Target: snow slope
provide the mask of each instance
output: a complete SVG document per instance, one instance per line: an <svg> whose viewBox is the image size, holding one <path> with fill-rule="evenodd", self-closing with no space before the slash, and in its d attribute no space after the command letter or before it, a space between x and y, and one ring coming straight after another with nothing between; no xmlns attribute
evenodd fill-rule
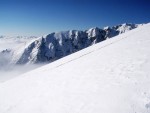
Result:
<svg viewBox="0 0 150 113"><path fill-rule="evenodd" d="M0 84L0 113L150 113L150 69L149 71L150 63L150 24L145 25L111 39L99 43L56 61L48 65L42 67Z"/></svg>

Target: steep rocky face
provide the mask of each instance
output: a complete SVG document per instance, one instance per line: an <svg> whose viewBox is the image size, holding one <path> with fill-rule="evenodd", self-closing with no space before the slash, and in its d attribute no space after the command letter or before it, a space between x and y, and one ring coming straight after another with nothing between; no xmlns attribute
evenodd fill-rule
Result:
<svg viewBox="0 0 150 113"><path fill-rule="evenodd" d="M88 39L90 40L92 44L94 44L102 41L105 40L106 31L103 30L96 27L97 28L92 28L90 29L86 32L87 34Z"/></svg>
<svg viewBox="0 0 150 113"><path fill-rule="evenodd" d="M15 59L15 63L19 64L34 63L52 62L63 57L75 52L92 45L107 39L107 38L111 38L115 36L138 27L137 25L133 24L123 24L118 26L103 28L105 29L94 28L88 29L90 30L82 31L72 30L63 32L53 33L43 37L41 37L29 44L26 48L21 50L20 54L17 54L17 57L19 59ZM14 56L12 57L16 57L14 53Z"/></svg>
<svg viewBox="0 0 150 113"><path fill-rule="evenodd" d="M20 57L16 63L18 64L33 63L45 62L47 61L51 62L58 59L75 52L87 47L91 45L99 42L105 40L105 31L98 28L93 28L87 31L78 31L74 30L63 32L56 33L52 33L44 37L42 37L37 40L36 40L33 42L26 48L25 49Z"/></svg>

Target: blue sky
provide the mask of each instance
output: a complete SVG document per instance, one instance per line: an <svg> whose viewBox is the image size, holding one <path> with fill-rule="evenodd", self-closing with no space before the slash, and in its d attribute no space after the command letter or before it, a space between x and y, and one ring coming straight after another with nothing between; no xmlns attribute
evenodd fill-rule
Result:
<svg viewBox="0 0 150 113"><path fill-rule="evenodd" d="M95 26L102 28L105 26L111 26L123 23L145 23L150 22L150 0L0 0L0 35L33 35L40 36L46 34L48 34L55 31L62 31L71 29L84 30L93 27L97 27Z"/></svg>

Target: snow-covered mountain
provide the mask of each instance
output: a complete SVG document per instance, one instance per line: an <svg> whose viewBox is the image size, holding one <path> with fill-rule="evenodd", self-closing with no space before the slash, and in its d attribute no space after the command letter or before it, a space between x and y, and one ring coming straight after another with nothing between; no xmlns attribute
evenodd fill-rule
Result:
<svg viewBox="0 0 150 113"><path fill-rule="evenodd" d="M67 56L61 59L37 69L0 84L0 112L3 113L150 113L150 69L149 71L150 63L150 24L147 24L126 33L122 34L110 39L94 45L73 54ZM57 34L52 34L50 35L54 36ZM45 36L44 40L48 39Z"/></svg>
<svg viewBox="0 0 150 113"><path fill-rule="evenodd" d="M139 26L143 25L141 24L132 24L126 23L119 25L111 27L113 28L107 27L104 28L104 29L106 32L106 38L111 38L115 36L126 32L138 27Z"/></svg>
<svg viewBox="0 0 150 113"><path fill-rule="evenodd" d="M138 27L140 25L134 24L124 24L116 26L113 27L109 27L102 29L95 27L97 28L92 28L88 30L84 31L73 30L55 33L55 32L45 36L39 38L33 41L20 49L18 49L15 51L13 53L12 63L19 64L35 63L52 62L63 57L78 51L94 44L115 36L133 29Z"/></svg>

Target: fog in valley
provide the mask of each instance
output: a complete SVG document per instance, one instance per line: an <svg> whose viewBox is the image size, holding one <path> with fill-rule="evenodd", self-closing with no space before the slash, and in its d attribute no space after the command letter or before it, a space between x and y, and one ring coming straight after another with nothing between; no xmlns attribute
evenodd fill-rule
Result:
<svg viewBox="0 0 150 113"><path fill-rule="evenodd" d="M11 59L11 54L9 54L9 51L14 50L14 49L20 47L18 46L23 46L27 43L33 39L34 38L2 38L1 36L0 41L0 82L4 82L13 78L20 75L29 71L37 68L41 66L42 66L42 64L34 65L36 64L20 65L12 64L10 63ZM5 51L6 53L3 52Z"/></svg>

